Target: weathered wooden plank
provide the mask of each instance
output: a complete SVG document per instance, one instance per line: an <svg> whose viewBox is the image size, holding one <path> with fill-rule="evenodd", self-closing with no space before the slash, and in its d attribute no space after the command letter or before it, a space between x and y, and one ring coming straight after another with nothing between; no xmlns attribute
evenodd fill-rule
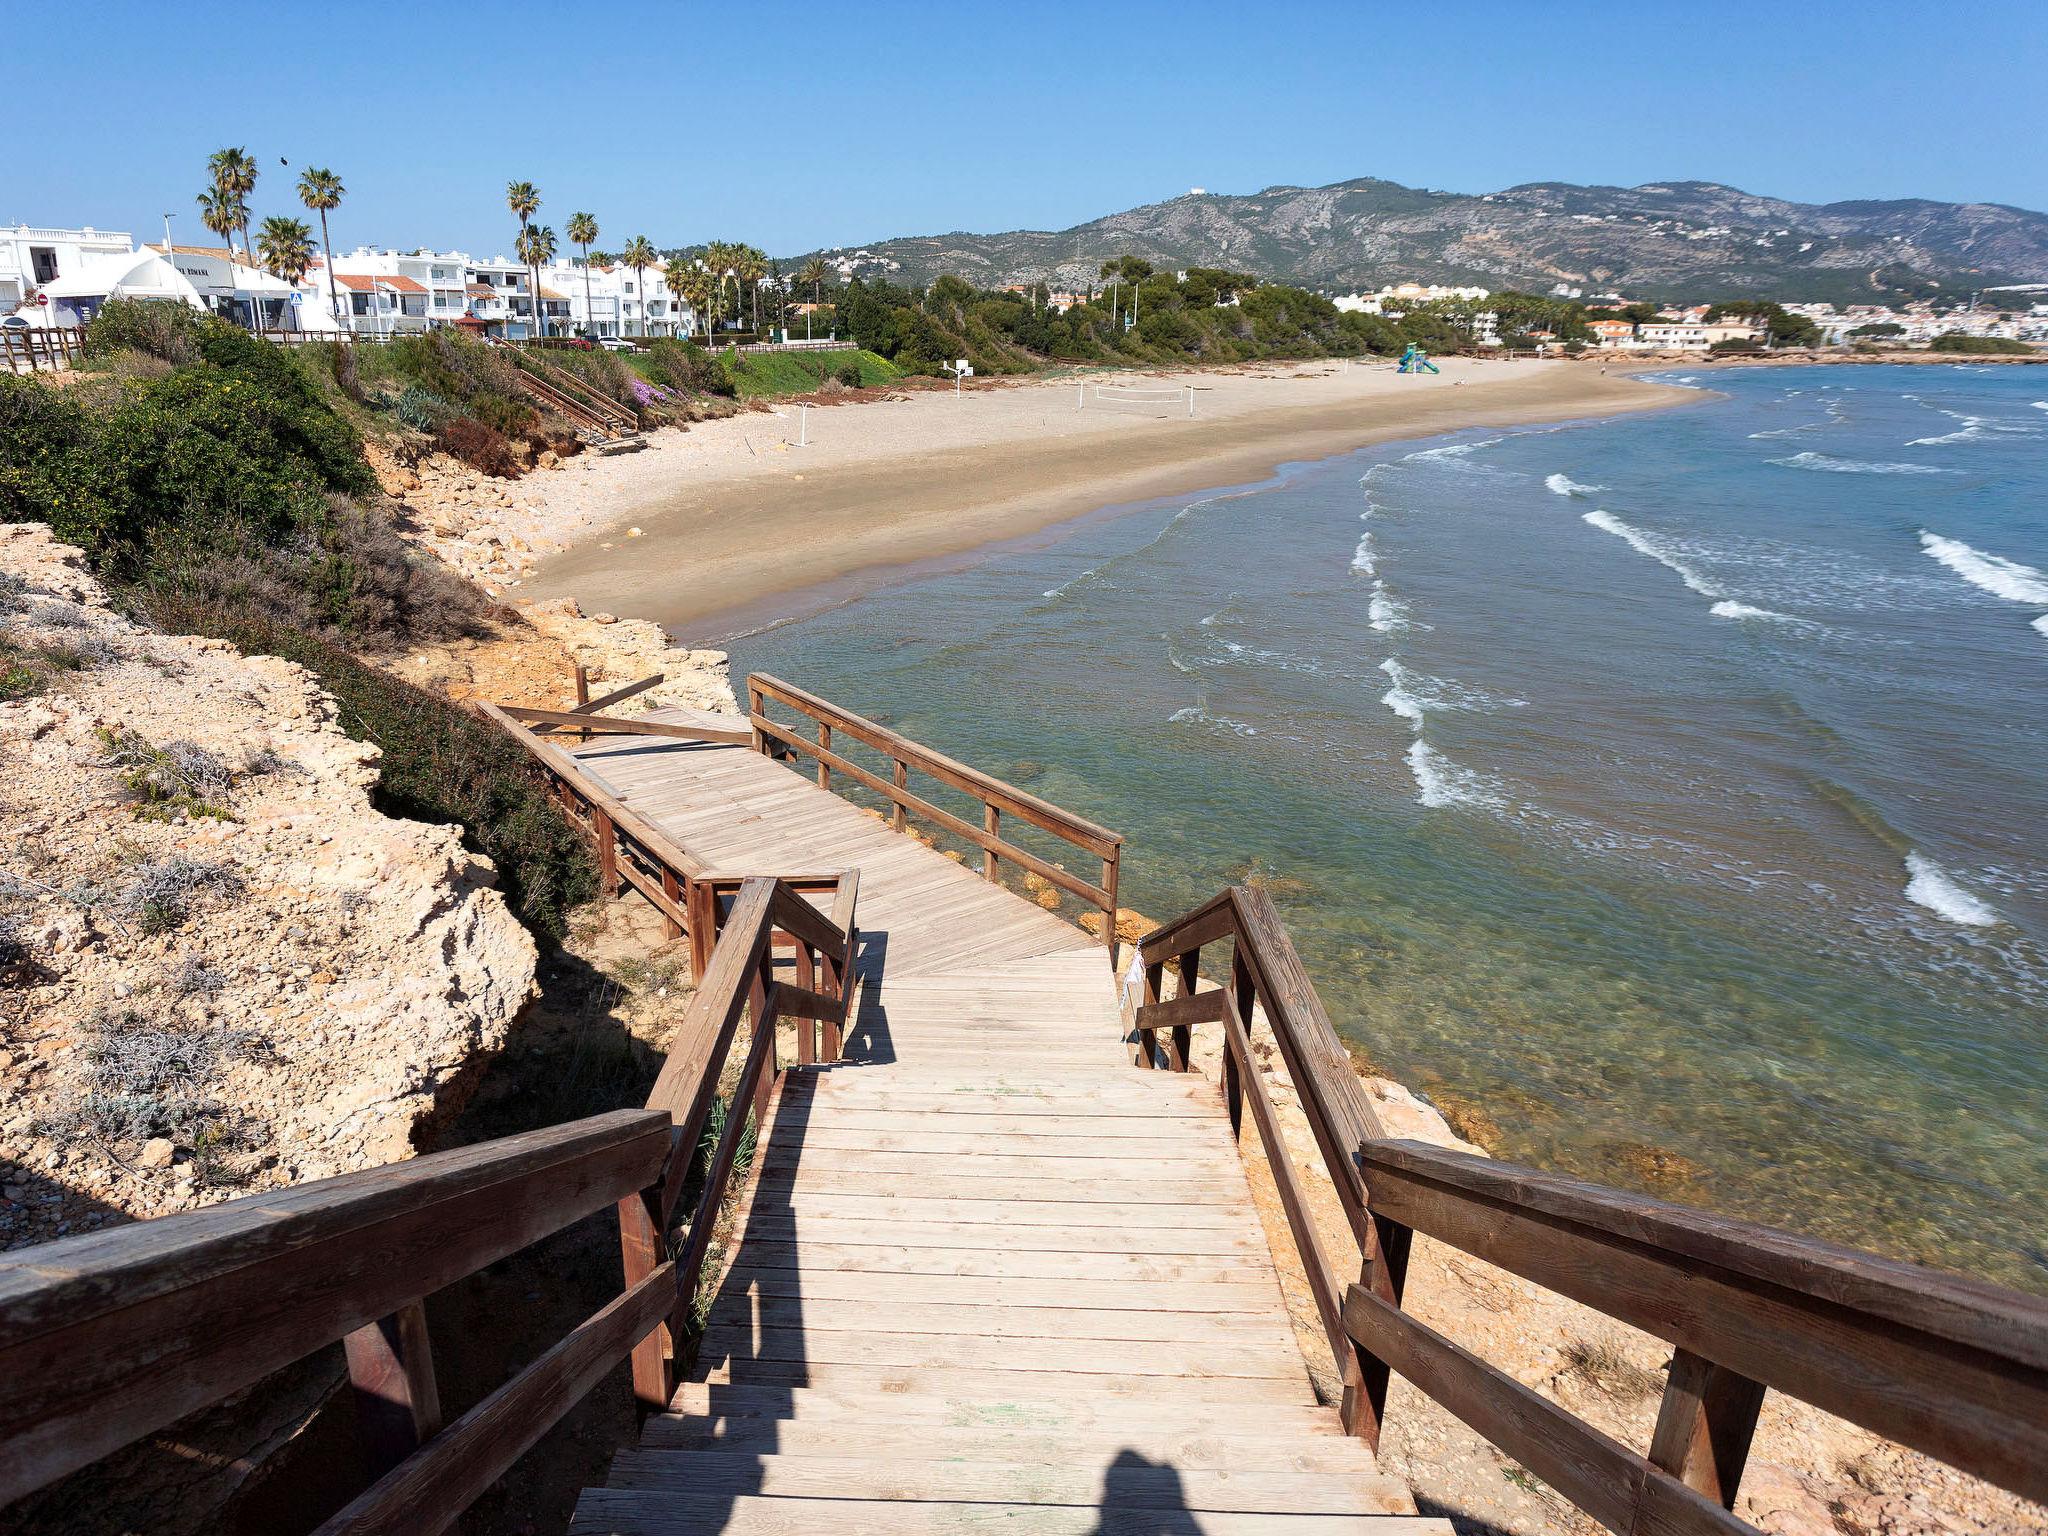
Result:
<svg viewBox="0 0 2048 1536"><path fill-rule="evenodd" d="M673 1307L675 1271L665 1264L581 1325L316 1530L315 1536L437 1536L597 1383Z"/></svg>
<svg viewBox="0 0 2048 1536"><path fill-rule="evenodd" d="M1361 1483L1378 1479L1372 1454L1354 1440L1295 1428L1256 1433L1125 1424L1110 1434L1085 1429L1061 1431L1009 1428L998 1423L961 1426L879 1416L863 1426L858 1445L870 1454L908 1462L956 1462L985 1461L1100 1467L1127 1450L1156 1463L1185 1469L1227 1471L1251 1468L1268 1471L1345 1475ZM847 1451L846 1427L824 1418L712 1417L662 1414L648 1419L639 1444L646 1450L716 1449L780 1455L826 1456Z"/></svg>
<svg viewBox="0 0 2048 1536"><path fill-rule="evenodd" d="M1203 1255L1264 1253L1264 1235L1233 1228L1205 1228L1182 1226L1145 1227L1132 1224L1073 1226L1013 1224L999 1218L982 1224L964 1220L916 1221L900 1217L859 1219L830 1214L807 1214L755 1208L739 1239L868 1246L1027 1251L1134 1253L1170 1255Z"/></svg>
<svg viewBox="0 0 2048 1536"><path fill-rule="evenodd" d="M1687 1536L1755 1536L1755 1529L1596 1429L1355 1284L1347 1293L1342 1315L1353 1339L1602 1524L1624 1536L1634 1533Z"/></svg>
<svg viewBox="0 0 2048 1536"><path fill-rule="evenodd" d="M852 1271L880 1275L932 1275L1019 1279L1134 1281L1145 1287L1183 1281L1234 1283L1250 1278L1277 1285L1270 1257L1264 1246L1246 1245L1242 1251L1195 1255L1104 1252L1098 1249L985 1251L965 1248L902 1244L845 1244L808 1234L801 1244L760 1234L735 1254L735 1274L797 1274L800 1279L818 1271Z"/></svg>
<svg viewBox="0 0 2048 1536"><path fill-rule="evenodd" d="M751 742L751 734L745 730L693 724L683 725L663 722L647 716L616 717L514 705L499 705L501 711L516 721L585 730L611 735L658 737L685 741L745 746Z"/></svg>
<svg viewBox="0 0 2048 1536"><path fill-rule="evenodd" d="M761 1192L749 1205L757 1216L767 1210L785 1212L799 1224L811 1218L916 1224L974 1223L1019 1228L1100 1229L1248 1232L1256 1230L1249 1210L1235 1201L1209 1204L1031 1200L983 1200L794 1190Z"/></svg>
<svg viewBox="0 0 2048 1536"><path fill-rule="evenodd" d="M1116 1449L1107 1446L1099 1465L1008 1465L979 1459L942 1465L859 1454L858 1447L836 1456L760 1456L744 1451L625 1450L613 1459L610 1486L697 1494L879 1499L928 1503L969 1493L981 1504L1090 1506L1107 1498L1118 1508L1181 1512L1187 1510L1369 1515L1390 1513L1387 1491L1375 1482L1350 1475L1234 1470L1227 1472L1115 1463Z"/></svg>
<svg viewBox="0 0 2048 1536"><path fill-rule="evenodd" d="M1271 1403L1314 1404L1315 1398L1304 1370L1297 1381L1280 1377L1129 1374L1080 1375L1064 1371L930 1365L904 1365L751 1359L740 1361L731 1369L700 1359L691 1378L711 1384L727 1381L837 1391L856 1386L862 1390L940 1393L951 1391L987 1396L1058 1397L1070 1394L1083 1397L1158 1398L1168 1402L1230 1402L1247 1409Z"/></svg>
<svg viewBox="0 0 2048 1536"><path fill-rule="evenodd" d="M1064 1391L1052 1396L1021 1389L1034 1385L1028 1378L1003 1383L1005 1390L976 1389L971 1373L955 1372L938 1379L925 1372L922 1381L938 1391L908 1390L910 1382L893 1378L887 1386L849 1383L828 1391L783 1383L744 1384L685 1382L678 1387L671 1413L720 1422L767 1418L822 1426L849 1421L989 1430L1004 1428L1059 1433L1175 1430L1204 1434L1245 1429L1243 1403L1176 1395L1156 1382L1141 1383L1134 1392ZM1340 1438L1335 1415L1328 1407L1312 1402L1260 1402L1255 1424L1264 1433Z"/></svg>
<svg viewBox="0 0 2048 1536"><path fill-rule="evenodd" d="M1184 1311L1161 1306L1153 1309L1092 1309L1079 1306L1031 1307L997 1304L984 1297L970 1302L930 1303L874 1299L823 1306L822 1299L799 1295L752 1294L727 1288L712 1305L706 1326L745 1333L755 1330L797 1331L809 1335L849 1331L863 1335L890 1333L1020 1339L1086 1339L1172 1341L1207 1339L1260 1343L1293 1354L1292 1330L1272 1309L1270 1296L1257 1314Z"/></svg>
<svg viewBox="0 0 2048 1536"><path fill-rule="evenodd" d="M838 1268L829 1254L812 1263L793 1255L787 1268L753 1264L728 1271L722 1295L796 1299L816 1325L838 1326L844 1304L902 1306L908 1316L927 1306L1062 1308L1231 1317L1273 1318L1278 1292L1271 1276L1257 1271L1207 1271L1210 1275L1237 1274L1235 1279L1140 1279L1135 1269L1118 1278L1083 1278L1071 1273L1050 1279L1002 1272L991 1274ZM1107 1270L1110 1266L1077 1264L1067 1268Z"/></svg>
<svg viewBox="0 0 2048 1536"><path fill-rule="evenodd" d="M841 1536L971 1536L1000 1532L1010 1536L1159 1536L1163 1525L1159 1509L1119 1507L1114 1501L1016 1510L975 1502L906 1502L711 1494L696 1498L657 1492L597 1488L582 1493L569 1536L712 1536L725 1531L744 1531L756 1536L812 1536L824 1529ZM1253 1514L1186 1510L1173 1513L1170 1529L1176 1536L1454 1536L1449 1520L1390 1516Z"/></svg>
<svg viewBox="0 0 2048 1536"><path fill-rule="evenodd" d="M624 1110L571 1124L0 1255L0 1443L0 1503L37 1487L273 1371L654 1181L667 1158L669 1134L666 1116Z"/></svg>

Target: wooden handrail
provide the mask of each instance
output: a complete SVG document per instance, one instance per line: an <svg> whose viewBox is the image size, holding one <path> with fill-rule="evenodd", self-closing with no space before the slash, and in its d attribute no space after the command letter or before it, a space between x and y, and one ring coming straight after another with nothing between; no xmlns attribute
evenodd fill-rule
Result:
<svg viewBox="0 0 2048 1536"><path fill-rule="evenodd" d="M1113 960L1116 952L1116 919L1122 836L770 674L757 673L748 676L749 716L755 748L769 755L801 754L816 761L818 787L830 790L836 772L880 796L892 806L892 826L901 832L912 814L960 837L983 850L983 876L995 881L1002 860L1014 863L1104 913L1103 940ZM1041 829L1100 859L1100 884L1089 881L1001 836L1005 814ZM909 790L907 779L912 768L977 800L984 809L981 826L955 815ZM886 780L833 749L836 732L888 757L893 775ZM811 741L765 713L770 700L796 710L814 722L816 739Z"/></svg>
<svg viewBox="0 0 2048 1536"><path fill-rule="evenodd" d="M1270 901L1259 891L1233 887L1141 940L1146 989L1135 1019L1139 1065L1187 1070L1194 1026L1223 1024L1225 1096L1234 1129L1247 1099L1344 1388L1344 1427L1377 1444L1390 1370L1398 1372L1615 1532L1753 1533L1732 1511L1764 1390L1779 1390L2030 1498L2048 1498L2048 1302L1976 1281L1490 1159L1385 1137ZM1639 1455L1400 1310L1408 1254L1417 1230L1676 1345L1651 1447ZM1272 1030L1357 1243L1358 1280L1343 1291L1252 1057L1248 1034L1255 1004ZM1229 980L1201 990L1201 948L1232 940ZM1176 996L1161 996L1168 967L1178 976Z"/></svg>
<svg viewBox="0 0 2048 1536"><path fill-rule="evenodd" d="M0 1256L0 1501L2 1505L343 1338L377 1482L320 1528L319 1536L441 1532L622 1358L631 1358L636 1394L650 1408L665 1407L674 1389L673 1340L687 1329L750 1116L758 1125L782 1082L775 1035L784 998L810 1016L830 1013L834 998L774 979L773 935L793 929L802 955L825 951L828 978L848 965L853 893L837 886L830 920L772 877L744 879L702 987L692 1000L645 1110L628 1110ZM624 1292L450 1426L440 1427L422 1298L610 1204L619 1209ZM670 1232L743 1015L750 1043L685 1233Z"/></svg>
<svg viewBox="0 0 2048 1536"><path fill-rule="evenodd" d="M658 1180L670 1154L668 1117L641 1111L620 1112L0 1255L0 1504L68 1473L359 1329Z"/></svg>
<svg viewBox="0 0 2048 1536"><path fill-rule="evenodd" d="M1443 1241L1666 1340L1719 1372L1790 1395L2033 1499L2048 1499L2048 1301L1750 1223L1419 1143L1366 1142L1358 1153L1378 1216ZM1370 1349L1414 1324L1397 1310L1360 1304L1361 1342ZM1724 1458L1715 1491L1732 1504L1741 1460ZM1747 1422L1723 1427L1746 1444L1760 1390L1746 1399Z"/></svg>
<svg viewBox="0 0 2048 1536"><path fill-rule="evenodd" d="M548 731L646 735L742 746L753 740L750 732L595 714L596 708L652 686L644 680L564 711L480 702L478 708L534 758L553 784L565 815L591 837L597 852L601 883L608 893L629 884L662 914L666 938L689 936L692 977L702 982L717 940L725 899L738 891L747 874L707 870L700 861L596 780ZM851 901L859 883L848 870L821 874L768 874L798 892L828 893L845 906L843 920L829 924L801 900L778 908L789 921L802 927L802 937L784 927L770 942L798 953L799 981L813 978L821 966L842 997L850 989L856 932ZM823 1061L836 1060L845 1015L824 1020ZM579 669L578 694L588 688ZM808 1051L811 1032L799 1032Z"/></svg>

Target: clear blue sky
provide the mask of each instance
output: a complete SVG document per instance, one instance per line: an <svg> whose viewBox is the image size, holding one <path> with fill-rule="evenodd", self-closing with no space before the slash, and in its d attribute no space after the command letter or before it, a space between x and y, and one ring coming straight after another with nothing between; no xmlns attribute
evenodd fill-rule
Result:
<svg viewBox="0 0 2048 1536"><path fill-rule="evenodd" d="M1372 4L798 5L350 4L302 9L199 1L87 4L61 13L63 67L39 71L18 52L3 88L13 129L0 185L0 220L122 228L153 239L168 208L180 241L206 240L194 206L206 154L225 143L247 146L263 168L255 212L299 212L289 184L307 163L336 168L349 188L334 240L496 251L510 246L504 183L534 180L557 234L574 209L596 213L606 247L643 232L660 244L743 238L779 254L904 234L1062 226L1201 186L1220 192L1371 176L1473 193L1531 180L1625 183L1695 177L1802 200L1912 196L2048 207L2048 27L2034 4L1677 5L1660 3Z"/></svg>

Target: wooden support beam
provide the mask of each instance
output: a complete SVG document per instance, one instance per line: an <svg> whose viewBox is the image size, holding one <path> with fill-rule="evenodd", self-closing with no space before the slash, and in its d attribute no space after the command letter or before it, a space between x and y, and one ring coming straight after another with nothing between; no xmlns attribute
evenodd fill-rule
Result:
<svg viewBox="0 0 2048 1536"><path fill-rule="evenodd" d="M1732 1510L1766 1388L1759 1383L1681 1348L1673 1356L1648 1459L1698 1492Z"/></svg>
<svg viewBox="0 0 2048 1536"><path fill-rule="evenodd" d="M442 1417L424 1305L416 1299L381 1319L354 1330L344 1338L344 1351L356 1407L358 1437L371 1479L383 1476L441 1430Z"/></svg>

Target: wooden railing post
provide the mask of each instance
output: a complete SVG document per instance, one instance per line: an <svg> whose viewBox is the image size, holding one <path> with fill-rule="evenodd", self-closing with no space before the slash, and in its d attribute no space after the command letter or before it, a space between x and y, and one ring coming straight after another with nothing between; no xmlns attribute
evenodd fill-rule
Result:
<svg viewBox="0 0 2048 1536"><path fill-rule="evenodd" d="M907 793L908 781L908 769L906 761L901 758L894 758L892 779L897 795L894 803L891 821L892 828L899 833L905 831L907 826L907 809L902 797Z"/></svg>
<svg viewBox="0 0 2048 1536"><path fill-rule="evenodd" d="M677 908L682 909L684 905L684 893L683 882L676 872L664 863L660 870L660 882L662 891ZM685 930L666 910L662 915L664 940L673 940L681 936Z"/></svg>
<svg viewBox="0 0 2048 1536"><path fill-rule="evenodd" d="M1112 970L1116 968L1118 959L1117 916L1119 902L1118 885L1120 874L1120 845L1102 859L1102 886L1108 897L1105 913L1104 941Z"/></svg>
<svg viewBox="0 0 2048 1536"><path fill-rule="evenodd" d="M359 1441L372 1479L378 1478L404 1460L441 1429L442 1418L423 1303L414 1301L376 1322L354 1330L344 1340L345 1355L356 1404Z"/></svg>
<svg viewBox="0 0 2048 1536"><path fill-rule="evenodd" d="M1364 1440L1375 1452L1379 1447L1390 1375L1389 1366L1353 1342L1346 1366L1340 1419L1347 1433ZM1367 1227L1367 1241L1358 1284L1395 1309L1401 1305L1412 1238L1411 1229L1375 1215Z"/></svg>
<svg viewBox="0 0 2048 1536"><path fill-rule="evenodd" d="M1191 1070L1192 1038L1192 1026L1183 1024L1174 1026L1171 1032L1171 1046L1169 1054L1169 1069L1186 1073ZM1176 956L1174 966L1178 979L1178 996L1193 996L1197 989L1199 962L1199 949L1192 949ZM1229 1057L1231 1053L1226 1051L1224 1056Z"/></svg>
<svg viewBox="0 0 2048 1536"><path fill-rule="evenodd" d="M717 939L717 892L710 881L691 880L686 887L685 907L691 955L693 981L701 983L710 965Z"/></svg>
<svg viewBox="0 0 2048 1536"><path fill-rule="evenodd" d="M1652 1439L1649 1460L1697 1492L1732 1511L1765 1390L1761 1384L1681 1348L1675 1350Z"/></svg>
<svg viewBox="0 0 2048 1536"><path fill-rule="evenodd" d="M822 790L831 790L831 769L829 763L821 756L817 764L816 777L817 786ZM819 721L817 727L817 743L822 752L831 750L833 738L832 728L827 722Z"/></svg>
<svg viewBox="0 0 2048 1536"><path fill-rule="evenodd" d="M1254 977L1241 952L1240 946L1233 945L1230 985L1234 1005L1249 1039L1256 999L1256 987ZM1226 1106L1234 1137L1241 1136L1244 1086L1235 1057L1225 1053L1223 1084Z"/></svg>
<svg viewBox="0 0 2048 1536"><path fill-rule="evenodd" d="M816 952L810 944L798 938L794 956L794 983L804 991L816 991ZM807 1017L799 1017L795 1020L797 1035L797 1064L806 1066L815 1064L817 1059L816 1043L817 1021Z"/></svg>
<svg viewBox="0 0 2048 1536"><path fill-rule="evenodd" d="M750 680L748 687L748 700L750 716L759 716L765 713L765 696L759 688L752 685ZM754 751L772 756L766 735L758 725L753 725L752 730L752 746Z"/></svg>
<svg viewBox="0 0 2048 1536"><path fill-rule="evenodd" d="M984 802L983 828L991 839L1000 838L1000 809L992 803ZM998 859L993 847L983 846L983 877L992 882L998 880Z"/></svg>
<svg viewBox="0 0 2048 1536"><path fill-rule="evenodd" d="M624 1288L629 1292L655 1271L666 1258L659 1190L638 1192L621 1200L617 1207L621 1241ZM673 1340L666 1322L657 1327L635 1345L630 1355L634 1396L642 1412L665 1412L674 1393ZM685 1178L691 1158L679 1149L668 1177Z"/></svg>
<svg viewBox="0 0 2048 1536"><path fill-rule="evenodd" d="M606 898L616 894L619 884L617 839L614 824L609 814L603 807L593 804L589 811L596 839L601 887Z"/></svg>
<svg viewBox="0 0 2048 1536"><path fill-rule="evenodd" d="M754 1032L765 1036L765 1044L758 1047L764 1054L764 1063L754 1083L752 1105L757 1137L764 1126L777 1068L775 1034L778 1019L770 1003L772 976L772 946L764 945L760 961L750 982L748 1006ZM735 1101L732 1113L745 1114L745 1107Z"/></svg>

